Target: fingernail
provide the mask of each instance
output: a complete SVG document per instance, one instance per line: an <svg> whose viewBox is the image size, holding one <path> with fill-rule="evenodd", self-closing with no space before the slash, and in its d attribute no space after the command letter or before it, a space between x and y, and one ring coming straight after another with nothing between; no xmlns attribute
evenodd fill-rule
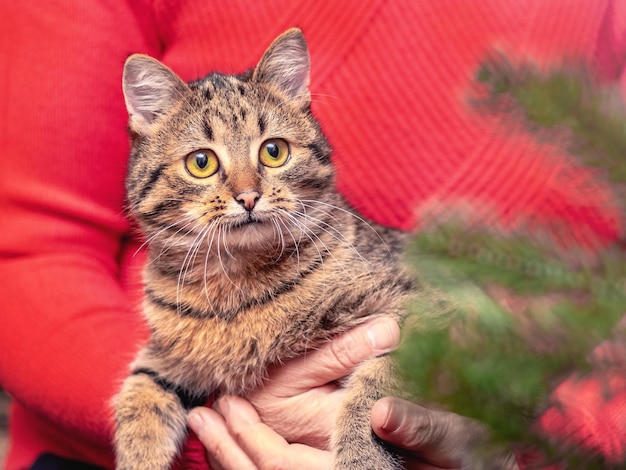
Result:
<svg viewBox="0 0 626 470"><path fill-rule="evenodd" d="M367 336L370 343L373 348L381 352L387 352L396 348L399 341L399 327L395 321L388 319L385 319L378 321L369 327L367 331Z"/></svg>
<svg viewBox="0 0 626 470"><path fill-rule="evenodd" d="M187 421L189 426L193 432L197 434L201 433L201 432L205 425L204 416L203 418L202 413L196 410L191 410L187 417Z"/></svg>
<svg viewBox="0 0 626 470"><path fill-rule="evenodd" d="M385 431L390 432L394 432L398 430L400 425L402 421L402 417L398 415L396 408L394 407L392 403L389 403L386 410L386 418L382 426L381 426Z"/></svg>
<svg viewBox="0 0 626 470"><path fill-rule="evenodd" d="M247 422L249 420L246 413L242 412L241 406L238 402L236 397L225 395L218 400L217 404L217 408L221 415L227 420L238 420L242 422Z"/></svg>
<svg viewBox="0 0 626 470"><path fill-rule="evenodd" d="M216 402L214 406L214 407L222 416L226 418L229 415L230 411L230 407L229 400L227 396L221 396Z"/></svg>

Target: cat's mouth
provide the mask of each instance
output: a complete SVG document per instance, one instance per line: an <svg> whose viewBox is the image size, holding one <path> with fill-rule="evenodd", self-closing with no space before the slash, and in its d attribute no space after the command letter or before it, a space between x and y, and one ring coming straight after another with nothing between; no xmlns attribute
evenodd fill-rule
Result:
<svg viewBox="0 0 626 470"><path fill-rule="evenodd" d="M255 219L247 219L244 221L239 221L232 223L231 223L229 228L233 229L237 229L246 228L255 225L262 224L263 222L259 220Z"/></svg>
<svg viewBox="0 0 626 470"><path fill-rule="evenodd" d="M229 229L241 229L262 224L265 222L262 217L252 213L248 213L246 217L237 217L236 219L230 220L226 222Z"/></svg>

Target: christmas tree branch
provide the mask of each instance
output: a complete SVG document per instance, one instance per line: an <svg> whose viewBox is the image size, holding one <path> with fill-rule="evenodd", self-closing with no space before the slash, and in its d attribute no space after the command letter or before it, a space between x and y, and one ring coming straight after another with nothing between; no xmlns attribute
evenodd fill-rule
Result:
<svg viewBox="0 0 626 470"><path fill-rule="evenodd" d="M556 443L537 432L532 420L546 409L550 395L558 384L566 378L604 370L614 374L616 367L622 374L626 358L604 358L604 362L590 361L590 355L595 346L607 338L623 341L614 330L626 307L626 261L622 244L605 247L590 264L586 258L572 264L572 258L546 244L544 235L531 230L503 233L491 228L446 222L417 234L406 256L407 264L415 270L429 290L437 295L419 297L410 306L412 325L397 356L402 376L416 396L423 400L486 423L492 430L495 447L515 443L529 445L541 451L546 461L564 461L568 468L608 468L619 463L606 461L592 452L586 454L564 442ZM508 118L523 122L529 133L539 139L552 138L586 165L602 168L618 195L626 177L626 120L622 108L609 101L610 93L598 87L579 70L538 73L527 66L517 67L500 58L485 63L477 78L487 89L486 98L475 105L481 112L508 113Z"/></svg>

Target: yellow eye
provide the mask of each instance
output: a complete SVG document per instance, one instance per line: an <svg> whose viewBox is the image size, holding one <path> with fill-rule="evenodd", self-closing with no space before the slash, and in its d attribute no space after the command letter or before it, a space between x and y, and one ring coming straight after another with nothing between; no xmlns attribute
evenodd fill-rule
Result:
<svg viewBox="0 0 626 470"><path fill-rule="evenodd" d="M215 153L211 150L204 149L206 150L201 150L195 151L187 155L185 159L185 166L188 173L192 176L198 178L206 178L215 174L219 168L219 161Z"/></svg>
<svg viewBox="0 0 626 470"><path fill-rule="evenodd" d="M289 160L290 154L290 146L285 140L276 138L277 139L269 139L262 144L259 153L259 160L262 165L273 168L279 167L285 164Z"/></svg>

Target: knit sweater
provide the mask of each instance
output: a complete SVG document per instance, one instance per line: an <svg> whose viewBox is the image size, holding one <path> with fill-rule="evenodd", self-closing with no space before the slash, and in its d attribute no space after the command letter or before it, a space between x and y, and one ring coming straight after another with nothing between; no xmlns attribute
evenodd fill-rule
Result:
<svg viewBox="0 0 626 470"><path fill-rule="evenodd" d="M418 227L423 209L467 200L484 209L490 223L510 225L526 219L547 227L556 219L570 223L575 238L591 245L615 239L622 223L605 206L607 190L589 183L593 175L571 163L560 149L526 135L523 129L504 129L501 118L479 114L471 104L478 65L493 48L545 68L566 58L589 65L601 80L626 84L623 73L626 44L626 2L606 0L369 0L315 1L291 0L239 1L175 0L0 0L0 316L0 384L15 398L11 416L11 446L6 469L25 469L44 451L106 467L112 467L110 402L147 331L140 317L142 253L136 232L125 216L123 183L129 147L124 104L120 86L123 61L132 52L142 52L160 59L188 81L214 70L239 73L254 65L272 39L290 26L302 27L309 43L312 63L312 107L333 146L339 189L362 214L384 224L406 229ZM576 440L610 455L622 455L626 446L626 416L621 405L604 411L593 405L593 394L586 394L580 413L552 414L544 422L548 432L562 428L566 418ZM188 458L203 460L199 446ZM604 425L602 415L611 412L611 424ZM593 421L593 433L585 427Z"/></svg>

